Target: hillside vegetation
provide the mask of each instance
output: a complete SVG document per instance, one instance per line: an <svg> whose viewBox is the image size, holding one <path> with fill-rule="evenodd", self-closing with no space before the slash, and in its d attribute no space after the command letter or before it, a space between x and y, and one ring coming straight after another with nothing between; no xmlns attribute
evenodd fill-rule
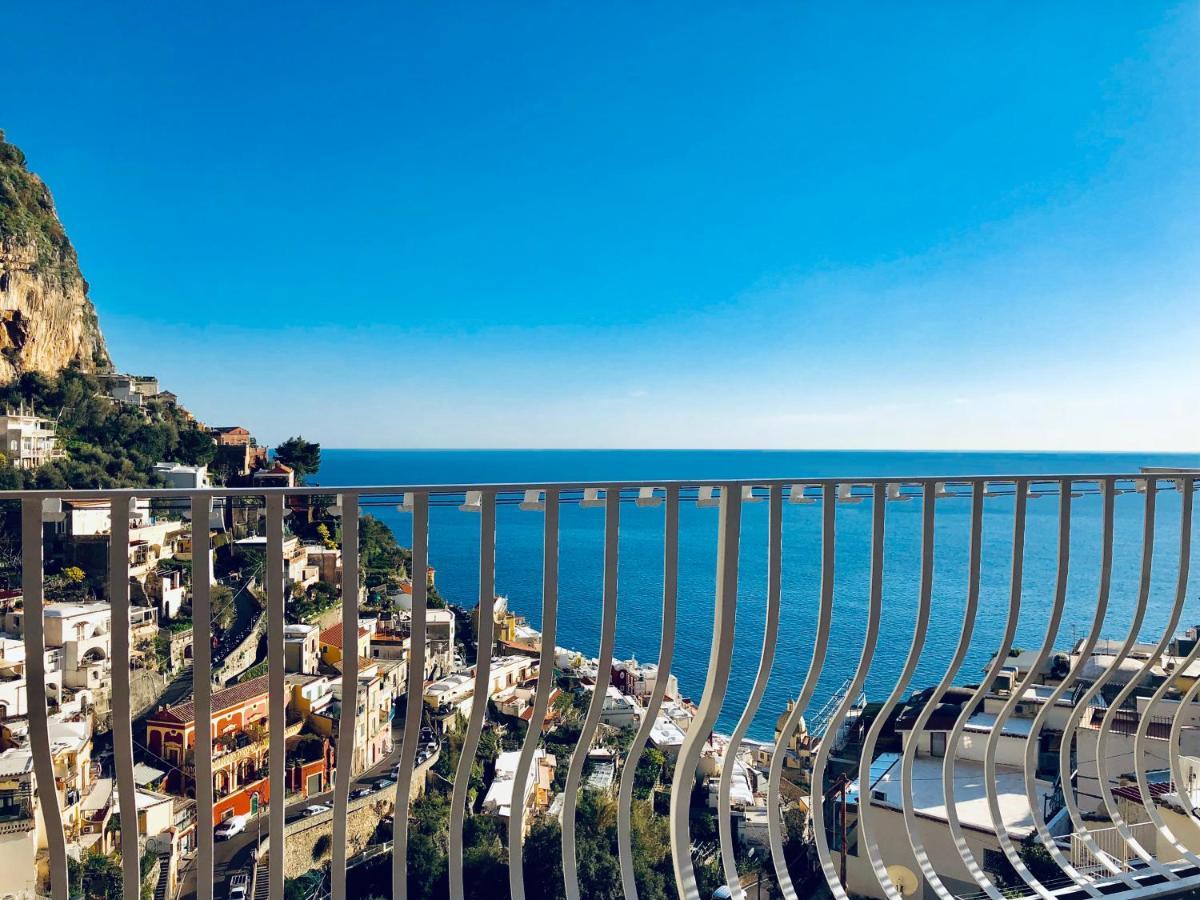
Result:
<svg viewBox="0 0 1200 900"><path fill-rule="evenodd" d="M37 373L25 373L16 381L0 387L0 409L14 409L21 404L58 423L59 444L66 450L66 458L50 462L32 471L18 470L4 457L0 463L0 488L73 489L160 486L165 483L152 472L155 462L169 461L195 465L211 463L217 449L211 437L190 419L185 411L166 401L149 401L141 408L115 402L104 393L95 375L69 367L51 379Z"/></svg>

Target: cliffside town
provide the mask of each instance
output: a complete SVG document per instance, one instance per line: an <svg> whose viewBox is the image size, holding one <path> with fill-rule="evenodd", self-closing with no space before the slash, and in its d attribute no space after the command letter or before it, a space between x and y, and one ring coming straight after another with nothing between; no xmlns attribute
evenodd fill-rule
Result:
<svg viewBox="0 0 1200 900"><path fill-rule="evenodd" d="M21 589L20 520L16 504L0 502L0 864L14 897L33 898L47 893L50 842L45 804L53 796L61 817L72 877L86 899L120 895L120 854L138 852L146 898L190 897L196 890L199 834L214 829L218 895L253 900L267 865L283 866L292 897L321 896L335 771L348 765L354 780L348 825L355 897L388 894L396 775L409 703L420 705L412 794L410 894L425 898L445 895L450 796L470 715L485 703L487 723L471 767L470 826L465 865L470 897L489 896L499 867L507 865L508 820L521 816L526 869L551 872L561 864L559 822L571 758L584 754L577 838L587 896L611 896L618 888L614 808L621 778L632 778L638 878L644 896L667 896L674 882L665 816L675 761L696 711L671 674L631 659L606 665L573 650L554 648L553 665L541 671L541 636L497 598L493 646L476 646L479 621L442 598L429 568L424 671L411 687L413 576L410 555L381 520L363 515L359 529L360 582L354 597L342 597L341 515L332 496L289 496L282 551L285 598L285 797L272 797L268 768L271 722L262 582L268 541L259 489L294 486L320 468L320 446L295 437L268 451L245 426L201 423L152 375L122 374L111 362L75 255L44 184L27 169L22 152L0 139L0 489L238 486L247 496L218 498L208 522L193 520L188 503L137 501L127 510L131 659L114 659L111 584L113 510L109 501L55 500L43 508L45 684L55 779L52 793L37 781L29 732L28 623ZM737 753L719 734L705 741L692 819L700 839L696 871L707 897L722 883L716 849L717 785L723 765L732 765L740 861L748 873L760 872L765 858L769 746L745 742ZM136 827L122 823L111 737L115 667L129 665L137 796ZM212 647L211 747L198 747L192 654L205 633ZM786 740L785 786L797 798L806 790L812 742L804 725ZM274 802L286 805L287 844L274 853L260 846L264 811ZM192 572L208 570L213 580L211 619L194 621ZM213 804L201 809L198 754L211 756ZM354 710L354 754L338 759L344 710ZM531 731L536 746L525 785L517 784L521 751ZM561 876L530 884L530 897L559 897ZM358 634L344 634L340 612L347 601L359 608ZM476 697L476 663L491 659L486 696ZM591 746L576 747L593 706L599 721ZM532 720L541 679L549 680L546 718ZM347 658L357 659L357 681L347 697L342 671ZM645 752L629 754L642 723L647 723ZM798 840L805 825L789 821L790 835Z"/></svg>

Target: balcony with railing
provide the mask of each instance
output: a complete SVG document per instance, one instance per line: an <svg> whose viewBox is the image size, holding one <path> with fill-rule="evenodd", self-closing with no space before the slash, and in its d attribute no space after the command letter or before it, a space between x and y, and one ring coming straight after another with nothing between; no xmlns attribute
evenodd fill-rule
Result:
<svg viewBox="0 0 1200 900"><path fill-rule="evenodd" d="M624 896L639 896L634 844L635 770L651 745L671 760L650 806L664 817L674 889L684 898L708 896L713 872L735 898L764 883L786 898L814 896L1034 897L1169 896L1200 889L1200 820L1185 789L1200 772L1200 678L1185 676L1200 657L1200 640L1176 641L1187 621L1195 471L1095 475L735 480L688 482L346 487L179 490L2 492L21 504L31 746L38 783L54 783L44 689L42 523L45 500L105 499L114 507L109 593L115 623L129 622L128 509L133 497L186 507L190 522L208 522L215 501L257 504L265 521L265 585L270 695L267 777L271 796L287 797L284 546L288 511L318 494L340 521L342 597L360 598L359 516L373 508L392 508L412 530L397 537L411 548L411 651L405 661L410 692L393 785L392 896L407 898L413 781L423 744L431 516L477 516L478 646L494 644L498 521L540 533L539 672L571 675L557 645L562 581L578 574L559 567L565 544L590 531L598 578L598 632L569 684L538 677L512 780L528 781L553 697L579 703L578 735L562 769L561 799L544 814L561 822L561 877L567 898L586 896L577 831L589 752L621 730L603 723L623 614L655 635L658 674L614 759L615 867ZM446 878L451 898L464 897L464 821L488 703L469 704L451 791ZM212 585L206 556L192 571L196 743L212 746ZM336 770L327 889L335 900L356 896L345 875L353 847L347 825L354 775L349 764ZM134 795L129 664L112 665L117 795ZM529 825L518 802L506 822L507 883L493 888L521 899L544 873L528 871L521 850ZM50 883L55 900L68 898L66 846L57 807L46 804ZM195 866L196 895L212 899L215 844L211 828L199 828ZM215 758L201 753L194 760L198 807L213 806ZM285 803L270 806L262 835L272 849L285 845ZM491 696L493 656L481 651L471 676L474 697ZM130 629L118 625L112 633L112 659L130 661ZM357 727L337 729L337 759L354 760ZM270 900L284 897L284 866L272 864L265 883ZM123 860L126 899L138 896L138 860ZM341 661L341 682L355 689L360 660L351 652ZM358 633L359 603L340 607L342 634ZM669 677L685 661L691 673L679 696L667 696ZM695 805L712 796L714 831L703 834ZM1102 639L1109 664L1083 677ZM757 882L744 878L747 858L759 860ZM692 570L712 574L698 593ZM632 549L625 521L642 528Z"/></svg>

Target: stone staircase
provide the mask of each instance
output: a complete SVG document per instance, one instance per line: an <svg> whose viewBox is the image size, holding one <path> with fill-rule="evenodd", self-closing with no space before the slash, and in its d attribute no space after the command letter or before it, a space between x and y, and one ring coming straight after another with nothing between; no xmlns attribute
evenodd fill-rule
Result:
<svg viewBox="0 0 1200 900"><path fill-rule="evenodd" d="M170 851L159 853L159 875L154 894L154 900L168 900L168 889L170 866Z"/></svg>
<svg viewBox="0 0 1200 900"><path fill-rule="evenodd" d="M250 900L264 900L268 897L269 891L269 866L270 858L268 855L256 865L255 872L254 882L251 893Z"/></svg>

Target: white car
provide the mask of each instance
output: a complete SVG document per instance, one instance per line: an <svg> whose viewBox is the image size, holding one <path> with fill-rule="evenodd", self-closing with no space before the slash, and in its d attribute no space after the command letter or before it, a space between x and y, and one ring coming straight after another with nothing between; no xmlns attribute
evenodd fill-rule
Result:
<svg viewBox="0 0 1200 900"><path fill-rule="evenodd" d="M216 840L227 840L239 834L245 830L246 822L245 817L235 816L223 822L217 826L214 832L214 836Z"/></svg>
<svg viewBox="0 0 1200 900"><path fill-rule="evenodd" d="M233 876L230 881L229 900L247 900L249 889L249 875L240 873Z"/></svg>
<svg viewBox="0 0 1200 900"><path fill-rule="evenodd" d="M315 804L307 807L300 813L305 817L313 817L332 810L331 806L324 804Z"/></svg>

